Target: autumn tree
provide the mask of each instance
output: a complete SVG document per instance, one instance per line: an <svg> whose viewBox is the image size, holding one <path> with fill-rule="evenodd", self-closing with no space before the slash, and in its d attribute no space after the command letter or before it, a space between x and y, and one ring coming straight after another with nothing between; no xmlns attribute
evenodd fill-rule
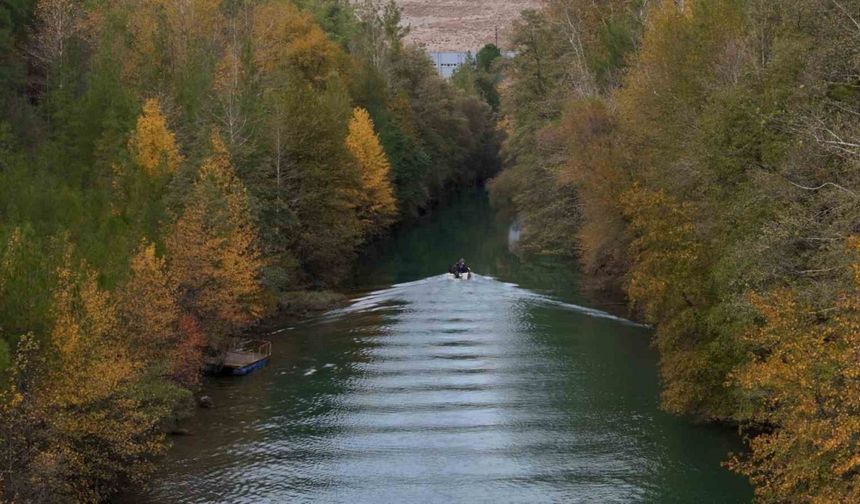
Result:
<svg viewBox="0 0 860 504"><path fill-rule="evenodd" d="M179 342L172 350L172 355L170 361L170 377L178 383L186 387L197 387L200 383L205 364L204 355L208 343L208 339L200 322L193 315L185 313L179 318Z"/></svg>
<svg viewBox="0 0 860 504"><path fill-rule="evenodd" d="M142 236L152 240L156 239L167 217L163 199L174 176L181 166L184 160L174 133L169 128L161 109L160 101L154 97L144 102L143 109L126 143L125 156L112 162L112 209L115 214L120 215L130 223L137 241ZM133 254L136 243L129 243L129 252Z"/></svg>
<svg viewBox="0 0 860 504"><path fill-rule="evenodd" d="M633 264L630 269L627 291L632 303L642 310L647 321L658 324L656 343L661 352L661 374L664 380L663 405L672 412L705 415L729 411L721 402L726 400L717 384L728 373L725 363L713 358L705 341L710 341L715 337L703 322L705 312L712 304L710 285L706 273L709 262L708 252L698 234L693 216L695 212L689 204L675 200L662 191L653 191L636 184L631 190L621 196L624 214L631 224L632 241L630 247Z"/></svg>
<svg viewBox="0 0 860 504"><path fill-rule="evenodd" d="M339 46L328 38L325 33L313 20L309 13L303 12L290 2L271 2L260 5L254 12L254 59L257 67L261 69L265 75L277 75L286 72L294 72L300 75L305 81L314 85L321 85L335 73L345 68L345 57Z"/></svg>
<svg viewBox="0 0 860 504"><path fill-rule="evenodd" d="M253 2L210 0L137 0L83 2L76 0L6 0L0 4L0 316L0 500L14 502L87 502L108 500L115 491L146 479L151 459L164 450L161 430L198 383L203 353L218 354L232 337L258 320L271 300L286 290L336 287L349 273L361 242L393 221L394 193L403 200L401 218L427 211L449 187L473 184L495 168L489 160L496 149L492 112L477 99L463 94L439 78L422 49L403 47L399 10L394 2L367 2L370 9L359 17L348 0L268 0ZM353 153L347 143L354 106L368 111ZM224 137L210 139L214 129Z"/></svg>
<svg viewBox="0 0 860 504"><path fill-rule="evenodd" d="M384 151L375 132L373 123L367 111L361 108L355 108L349 124L349 132L346 139L346 145L358 164L361 171L362 183L361 191L358 195L358 214L367 235L377 233L391 223L396 215L397 209L390 178L391 167Z"/></svg>
<svg viewBox="0 0 860 504"><path fill-rule="evenodd" d="M280 130L280 144L274 143L280 150L280 193L275 199L287 204L288 212L281 211L282 224L294 223L289 229L281 228L281 238L286 239L293 254L301 263L300 281L318 285L331 285L341 280L348 271L357 246L361 239L361 224L358 216L355 197L361 186L361 174L345 143L351 108L343 88L336 85L322 92L315 92L305 85L301 84L270 96L280 102L279 110L289 118Z"/></svg>
<svg viewBox="0 0 860 504"><path fill-rule="evenodd" d="M115 20L125 43L117 44L114 50L124 55L116 64L120 69L124 84L141 95L152 95L155 90L175 107L175 129L183 139L197 132L192 124L211 109L210 97L211 87L224 42L227 24L219 0L148 0L136 2L116 2L100 5L98 11L102 18Z"/></svg>
<svg viewBox="0 0 860 504"><path fill-rule="evenodd" d="M848 243L856 259L852 265L853 285L841 295L827 321L822 323L810 308L799 301L796 294L787 290L779 290L765 296L752 295L751 302L761 316L761 321L746 332L745 337L750 347L750 360L733 375L734 381L759 404L750 420L759 424L779 426L776 430L759 435L751 440L752 453L748 459L734 459L733 466L751 477L761 502L780 502L791 501L817 503L854 502L860 499L860 443L856 434L860 431L860 370L857 363L860 358L860 238L852 237Z"/></svg>
<svg viewBox="0 0 860 504"><path fill-rule="evenodd" d="M226 338L259 318L263 313L262 295L259 276L262 264L258 249L256 229L253 223L246 189L235 174L223 142L217 134L213 134L211 140L211 154L200 165L196 181L188 197L185 208L167 239L170 273L179 285L180 307L194 317L205 329L210 347L221 348L227 343Z"/></svg>
<svg viewBox="0 0 860 504"><path fill-rule="evenodd" d="M266 126L261 133L264 163L243 175L256 199L265 203L261 207L260 232L266 244L266 253L271 259L267 282L281 289L304 284L326 285L336 283L347 273L355 248L362 237L354 197L360 186L360 173L344 142L351 110L350 99L345 83L347 59L341 47L330 40L310 16L289 3L261 4L254 12L253 62L260 76L262 113L259 122Z"/></svg>
<svg viewBox="0 0 860 504"><path fill-rule="evenodd" d="M557 174L556 184L572 186L575 190L578 210L581 219L575 231L575 249L584 272L589 276L590 287L607 292L622 292L624 284L624 278L630 267L630 231L624 209L625 203L624 193L630 190L632 178L626 153L625 145L618 135L618 120L609 104L599 98L574 99L568 104L564 115L557 128L556 134L564 139L564 161Z"/></svg>
<svg viewBox="0 0 860 504"><path fill-rule="evenodd" d="M675 1L639 3L550 0L540 12L527 13L513 35L517 53L507 65L509 79L502 106L509 135L505 148L509 167L492 185L493 199L512 207L533 230L523 242L542 244L556 221L574 221L575 247L560 232L551 241L575 252L589 275L606 275L612 284L621 285L637 311L655 327L663 387L663 406L671 411L707 419L726 419L747 425L751 454L733 461L732 468L750 477L761 502L852 502L857 500L857 402L856 281L845 274L858 259L844 247L846 238L856 235L858 204L857 95L855 91L857 43L856 2ZM572 185L579 212L568 217L557 206L558 198L534 198Z"/></svg>
<svg viewBox="0 0 860 504"><path fill-rule="evenodd" d="M11 452L17 459L4 489L12 501L38 501L47 496L60 501L100 501L116 491L121 480L143 481L151 467L151 457L161 451L164 446L158 423L173 406L179 395L173 390L147 378L146 363L135 360L122 338L115 305L109 294L98 287L95 273L83 264L79 272L74 270L71 253L67 252L64 263L57 272L57 286L53 300L53 326L47 346L43 348L47 365L30 368L35 352L22 346L14 373L24 380L13 381L11 397L5 405L4 418L21 429L9 442ZM28 425L35 418L37 423Z"/></svg>
<svg viewBox="0 0 860 504"><path fill-rule="evenodd" d="M156 98L150 98L144 103L142 113L137 121L136 128L132 133L128 143L128 147L136 164L148 175L154 177L174 173L183 159L178 147L175 136L168 127L167 122L162 113L160 101Z"/></svg>
<svg viewBox="0 0 860 504"><path fill-rule="evenodd" d="M550 1L541 11L526 11L514 24L511 43L516 56L505 62L505 72L511 83L501 89L503 121L507 136L503 151L507 169L490 185L494 205L519 216L524 229L520 249L527 253L548 253L572 257L582 250L583 241L576 238L587 223L580 219L586 207L581 198L591 195L595 188L582 189L567 155L576 156L582 146L574 144L569 135L575 132L584 132L586 145L593 126L595 139L602 136L603 119L598 116L599 92L609 91L600 87L592 63L603 49L603 38L594 33L611 24L613 17L625 18L632 13L628 8L618 8L611 2L597 4L575 0ZM619 266L586 251L590 270L608 274ZM618 278L599 280L601 285L620 285ZM635 37L635 30L623 30L624 36ZM601 153L596 147L591 153Z"/></svg>
<svg viewBox="0 0 860 504"><path fill-rule="evenodd" d="M119 316L130 345L135 348L139 358L145 361L162 364L172 360L172 350L177 345L178 335L179 308L177 304L177 293L172 281L167 274L165 260L156 256L155 246L144 241L131 261L130 268L131 276L120 293L118 302Z"/></svg>
<svg viewBox="0 0 860 504"><path fill-rule="evenodd" d="M131 276L119 293L118 311L123 330L129 345L136 350L136 359L150 364L150 372L161 377L168 377L185 386L195 386L199 381L203 352L206 343L202 330L191 315L181 313L176 282L168 273L165 259L157 256L154 244L143 242L135 256L131 259L130 270Z"/></svg>

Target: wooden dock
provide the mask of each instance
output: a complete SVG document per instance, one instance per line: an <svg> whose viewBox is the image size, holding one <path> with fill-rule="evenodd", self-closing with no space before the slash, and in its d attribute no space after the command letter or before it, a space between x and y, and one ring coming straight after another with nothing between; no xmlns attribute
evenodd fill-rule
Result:
<svg viewBox="0 0 860 504"><path fill-rule="evenodd" d="M248 374L267 365L271 355L271 342L263 340L242 340L235 345L234 348L227 352L221 365L222 373L237 376L243 376Z"/></svg>

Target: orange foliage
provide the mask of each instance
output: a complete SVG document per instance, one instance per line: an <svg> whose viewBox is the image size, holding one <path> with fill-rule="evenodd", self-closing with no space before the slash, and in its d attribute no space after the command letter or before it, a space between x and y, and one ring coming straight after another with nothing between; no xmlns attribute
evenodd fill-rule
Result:
<svg viewBox="0 0 860 504"><path fill-rule="evenodd" d="M856 256L853 266L854 288L842 295L833 315L825 322L818 321L811 308L798 302L793 292L781 289L767 296L751 295L751 302L764 320L761 325L750 328L745 336L752 349L748 363L734 374L733 380L761 405L751 420L780 427L775 431L751 439L752 454L748 460L733 460L733 467L751 477L756 486L757 495L766 502L804 502L826 504L837 502L860 502L860 364L860 238L854 237L848 241Z"/></svg>
<svg viewBox="0 0 860 504"><path fill-rule="evenodd" d="M135 349L139 361L157 364L165 362L172 356L174 347L178 344L177 324L179 317L176 288L167 274L165 260L156 256L155 246L144 242L138 252L131 260L131 277L120 293L119 309L129 344Z"/></svg>
<svg viewBox="0 0 860 504"><path fill-rule="evenodd" d="M614 115L603 102L596 100L579 100L572 101L565 113L559 132L567 139L567 161L562 167L558 176L560 184L573 184L577 189L579 207L582 214L582 223L577 232L578 251L581 264L588 274L602 277L609 281L620 277L629 267L627 253L630 240L620 202L624 193L630 186L632 177L625 168L625 161L622 156L622 147L617 136L617 122Z"/></svg>
<svg viewBox="0 0 860 504"><path fill-rule="evenodd" d="M216 347L224 343L224 337L258 319L263 310L259 277L263 263L257 247L257 236L248 204L247 190L234 173L226 148L218 135L212 135L212 154L200 166L198 177L188 199L185 209L167 240L171 271L179 286L181 307L205 323L209 344Z"/></svg>
<svg viewBox="0 0 860 504"><path fill-rule="evenodd" d="M338 70L342 70L345 63L343 52L337 44L328 39L325 33L313 20L310 14L301 11L290 2L278 2L261 5L256 8L254 16L254 34L255 46L254 61L265 73L270 74L292 69L298 71L309 83L320 84Z"/></svg>
<svg viewBox="0 0 860 504"><path fill-rule="evenodd" d="M131 261L131 277L120 293L119 308L124 330L130 346L135 349L136 360L147 364L160 375L169 376L179 384L189 387L197 384L203 363L202 358L206 341L200 324L191 315L181 314L178 302L178 288L175 281L168 273L165 259L156 257L155 245L144 243Z"/></svg>
<svg viewBox="0 0 860 504"><path fill-rule="evenodd" d="M144 370L142 364L134 359L122 340L121 327L115 306L108 293L98 287L95 273L84 265L80 274L71 270L71 254L67 252L64 263L57 271L58 284L54 294L53 321L49 347L42 351L50 363L36 371L28 368L28 358L40 354L34 348L17 358L13 388L24 382L26 389L13 389L12 400L4 406L3 418L19 431L17 436L8 440L10 456L14 456L22 479L32 474L36 479L19 481L12 475L7 491L26 500L42 495L69 502L99 502L112 494L123 477L141 483L149 473L151 456L164 450L163 438L158 429L158 423L169 410L169 405L150 398L145 409L139 389L143 382Z"/></svg>
<svg viewBox="0 0 860 504"><path fill-rule="evenodd" d="M186 386L193 386L199 384L200 372L204 364L202 355L206 345L206 338L200 323L192 316L187 314L180 317L179 328L181 339L178 346L174 349L171 361L171 375L178 382Z"/></svg>

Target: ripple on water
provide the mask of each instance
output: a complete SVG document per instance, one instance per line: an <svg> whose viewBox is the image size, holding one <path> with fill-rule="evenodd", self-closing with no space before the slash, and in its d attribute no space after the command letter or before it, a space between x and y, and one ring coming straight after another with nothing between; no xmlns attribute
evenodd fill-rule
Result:
<svg viewBox="0 0 860 504"><path fill-rule="evenodd" d="M477 274L471 281L459 282L440 276L401 284L357 298L349 307L331 312L285 336L295 348L239 388L224 387L230 395L220 416L209 420L219 442L184 451L178 446L170 463L172 468L153 489L150 502L617 502L652 500L662 491L655 481L665 477L666 460L657 452L660 424L653 379L637 384L635 370L597 365L615 357L605 349L621 337L645 336L635 325L603 312L565 303ZM256 386L256 397L242 393ZM675 466L679 478L688 474Z"/></svg>

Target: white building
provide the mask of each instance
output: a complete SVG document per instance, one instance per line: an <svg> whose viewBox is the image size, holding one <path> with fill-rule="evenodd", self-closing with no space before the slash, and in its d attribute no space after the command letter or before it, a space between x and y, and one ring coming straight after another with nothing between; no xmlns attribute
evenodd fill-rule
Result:
<svg viewBox="0 0 860 504"><path fill-rule="evenodd" d="M460 66L466 62L467 58L468 52L430 52L430 57L439 74L445 79L449 79Z"/></svg>

